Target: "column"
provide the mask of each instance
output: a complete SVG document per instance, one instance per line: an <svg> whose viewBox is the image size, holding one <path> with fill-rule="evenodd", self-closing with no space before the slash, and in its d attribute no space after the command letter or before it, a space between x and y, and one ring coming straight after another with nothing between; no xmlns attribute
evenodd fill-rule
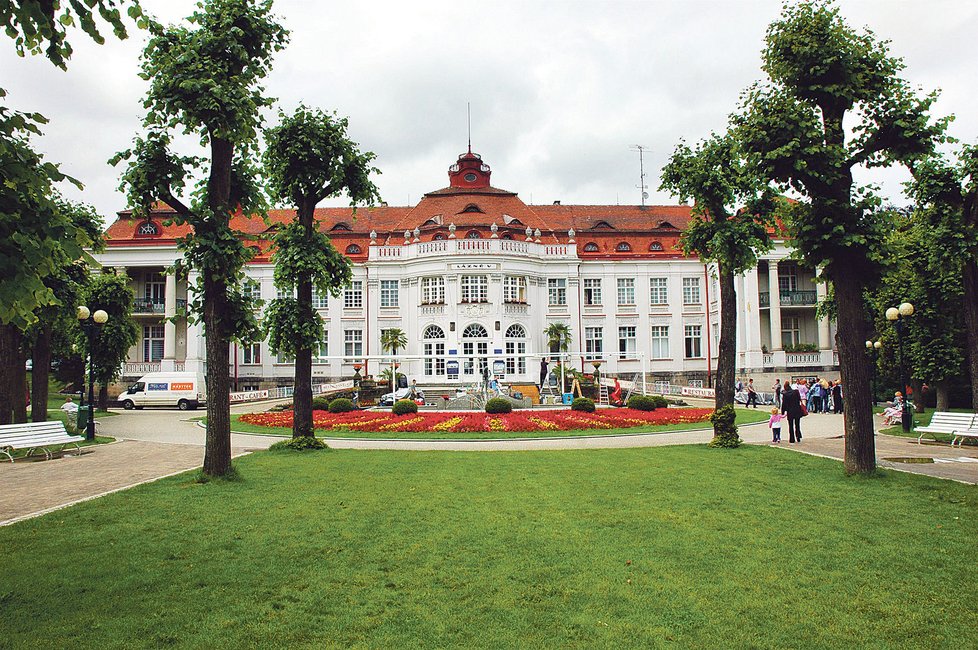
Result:
<svg viewBox="0 0 978 650"><path fill-rule="evenodd" d="M759 282L757 268L752 268L745 272L745 304L746 308L744 319L747 326L746 330L747 336L747 346L746 365L748 369L758 369L763 367L760 334L759 295Z"/></svg>
<svg viewBox="0 0 978 650"><path fill-rule="evenodd" d="M165 276L164 326L164 345L163 358L161 362L161 371L175 371L176 349L176 325L173 319L176 314L176 274L170 273Z"/></svg>
<svg viewBox="0 0 978 650"><path fill-rule="evenodd" d="M186 335L186 355L185 370L189 372L194 372L202 376L205 372L206 349L204 343L202 323L198 322L191 325L188 321ZM187 295L188 305L193 299L193 288L196 281L196 273L191 273L187 281Z"/></svg>
<svg viewBox="0 0 978 650"><path fill-rule="evenodd" d="M780 294L778 270L778 261L774 259L768 261L769 280L771 348L772 352L782 350L782 338L781 333L782 329L781 316Z"/></svg>
<svg viewBox="0 0 978 650"><path fill-rule="evenodd" d="M818 341L819 348L823 353L823 358L826 350L828 350L829 362L831 365L831 350L832 346L830 334L829 318L822 317L817 319ZM821 279L822 273L821 269L817 269L816 274L818 277L816 281L816 295L818 304L824 301L827 295L827 286Z"/></svg>

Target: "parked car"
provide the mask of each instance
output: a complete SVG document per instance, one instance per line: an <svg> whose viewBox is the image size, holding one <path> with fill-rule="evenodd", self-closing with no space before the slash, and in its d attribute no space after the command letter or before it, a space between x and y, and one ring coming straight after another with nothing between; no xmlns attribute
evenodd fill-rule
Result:
<svg viewBox="0 0 978 650"><path fill-rule="evenodd" d="M392 393L383 394L380 398L378 404L380 406L393 406L395 401L409 398L411 391L411 387L404 387Z"/></svg>

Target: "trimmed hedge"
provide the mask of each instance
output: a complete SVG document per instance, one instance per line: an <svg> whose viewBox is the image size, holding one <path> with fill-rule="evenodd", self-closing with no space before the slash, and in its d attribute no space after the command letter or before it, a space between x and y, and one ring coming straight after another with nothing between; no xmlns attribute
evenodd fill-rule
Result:
<svg viewBox="0 0 978 650"><path fill-rule="evenodd" d="M327 445L321 440L313 436L302 436L278 442L270 446L270 451L280 451L291 450L296 451L319 450L329 449Z"/></svg>
<svg viewBox="0 0 978 650"><path fill-rule="evenodd" d="M593 400L585 397L581 397L574 399L571 405L571 410L591 413L595 411L595 404Z"/></svg>
<svg viewBox="0 0 978 650"><path fill-rule="evenodd" d="M313 410L322 410L324 411L329 410L330 402L328 398L324 397L312 397L312 406Z"/></svg>
<svg viewBox="0 0 978 650"><path fill-rule="evenodd" d="M416 414L418 411L418 405L412 400L403 399L395 402L392 408L393 414L397 415Z"/></svg>
<svg viewBox="0 0 978 650"><path fill-rule="evenodd" d="M356 410L354 403L350 400L346 398L336 398L329 403L329 412L334 413L342 413Z"/></svg>
<svg viewBox="0 0 978 650"><path fill-rule="evenodd" d="M644 411L654 411L657 406L656 402L651 396L635 395L630 397L627 403L627 407L637 410Z"/></svg>
<svg viewBox="0 0 978 650"><path fill-rule="evenodd" d="M653 400L653 402L656 408L667 408L669 405L669 400L665 397L661 395L653 395L648 397Z"/></svg>
<svg viewBox="0 0 978 650"><path fill-rule="evenodd" d="M496 397L498 398L492 398L487 401L485 407L485 412L492 414L497 414L510 413L512 410L512 405L510 401L503 398Z"/></svg>

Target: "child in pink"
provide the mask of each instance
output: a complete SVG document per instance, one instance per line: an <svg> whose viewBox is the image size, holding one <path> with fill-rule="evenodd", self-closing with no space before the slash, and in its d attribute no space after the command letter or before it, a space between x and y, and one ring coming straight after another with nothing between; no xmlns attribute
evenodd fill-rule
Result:
<svg viewBox="0 0 978 650"><path fill-rule="evenodd" d="M781 431L781 421L786 417L781 414L778 408L773 408L771 411L771 416L768 425L772 432L773 439L772 443L780 443L781 441L780 435Z"/></svg>

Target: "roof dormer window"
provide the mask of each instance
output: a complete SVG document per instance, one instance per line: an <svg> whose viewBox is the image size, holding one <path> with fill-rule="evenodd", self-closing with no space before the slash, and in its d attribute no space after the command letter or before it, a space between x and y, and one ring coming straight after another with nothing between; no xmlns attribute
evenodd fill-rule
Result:
<svg viewBox="0 0 978 650"><path fill-rule="evenodd" d="M656 241L655 241L650 244L649 249L651 251L661 251L663 250L663 246L660 242Z"/></svg>
<svg viewBox="0 0 978 650"><path fill-rule="evenodd" d="M348 223L344 222L339 222L331 228L331 231L351 231L352 229Z"/></svg>
<svg viewBox="0 0 978 650"><path fill-rule="evenodd" d="M152 221L148 220L141 223L137 226L135 234L138 236L156 236L160 234L160 228Z"/></svg>
<svg viewBox="0 0 978 650"><path fill-rule="evenodd" d="M362 254L362 250L360 246L356 244L350 244L346 249L346 255L355 255Z"/></svg>
<svg viewBox="0 0 978 650"><path fill-rule="evenodd" d="M583 250L585 252L599 252L599 247L597 243L593 242L589 242L584 245Z"/></svg>
<svg viewBox="0 0 978 650"><path fill-rule="evenodd" d="M461 213L485 213L477 204L471 203L464 207Z"/></svg>
<svg viewBox="0 0 978 650"><path fill-rule="evenodd" d="M590 229L607 229L614 230L615 228L609 222L602 220L595 223Z"/></svg>
<svg viewBox="0 0 978 650"><path fill-rule="evenodd" d="M630 244L626 242L619 242L615 247L616 252L630 252L631 248Z"/></svg>

